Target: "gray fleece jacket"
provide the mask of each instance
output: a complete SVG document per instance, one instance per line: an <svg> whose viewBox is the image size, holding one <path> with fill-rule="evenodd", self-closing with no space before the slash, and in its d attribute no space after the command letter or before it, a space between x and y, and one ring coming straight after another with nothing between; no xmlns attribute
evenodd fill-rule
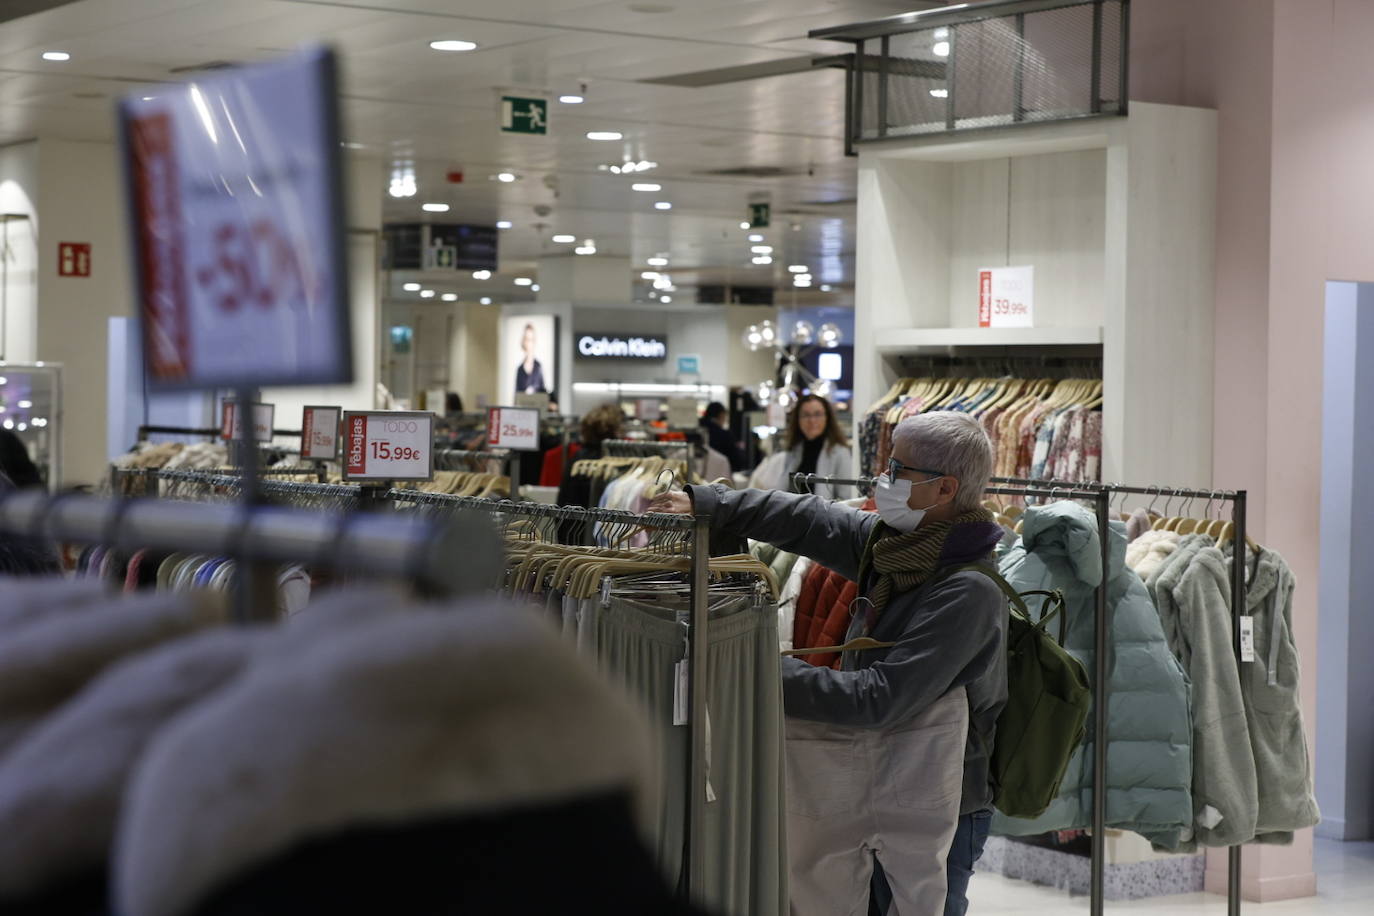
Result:
<svg viewBox="0 0 1374 916"><path fill-rule="evenodd" d="M965 686L971 713L965 755L961 815L991 808L993 793L988 776L996 722L1007 697L1005 642L1008 613L1005 596L993 581L973 570L936 577L909 592L894 593L869 636L876 640L897 643L893 648L844 653L841 670L816 667L795 657L781 660L785 714L802 719L867 728L886 728L914 718L954 687ZM709 514L714 528L768 543L805 556L857 582L861 557L879 516L812 496L757 490L732 491L722 486L688 487L697 512ZM847 639L861 635L865 615L855 614ZM862 595L872 586L872 578L859 584Z"/></svg>

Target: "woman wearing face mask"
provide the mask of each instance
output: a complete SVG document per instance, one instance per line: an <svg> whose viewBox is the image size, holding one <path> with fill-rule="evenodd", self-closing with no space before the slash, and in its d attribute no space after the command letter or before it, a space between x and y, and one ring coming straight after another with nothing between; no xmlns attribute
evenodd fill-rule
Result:
<svg viewBox="0 0 1374 916"><path fill-rule="evenodd" d="M811 474L823 477L843 477L848 475L852 462L850 447L839 424L833 407L828 400L817 395L803 396L789 416L784 442L787 453L785 466L787 487L790 488L793 474ZM812 492L830 499L849 497L848 488L839 488L842 492L827 484L809 485L803 482L798 489L804 492Z"/></svg>
<svg viewBox="0 0 1374 916"><path fill-rule="evenodd" d="M860 584L846 641L866 635L884 647L843 653L839 671L784 657L781 674L787 723L788 836L793 914L826 916L863 909L876 859L886 874L895 913L961 916L967 910L966 890L991 820L990 756L997 717L1006 701L1006 599L992 578L963 566L979 563L995 570L992 553L1003 532L980 502L992 471L992 446L981 425L964 413L936 411L907 418L893 431L893 461L876 490L877 515L809 495L697 485L656 499L649 510L708 515L713 528L805 555Z"/></svg>

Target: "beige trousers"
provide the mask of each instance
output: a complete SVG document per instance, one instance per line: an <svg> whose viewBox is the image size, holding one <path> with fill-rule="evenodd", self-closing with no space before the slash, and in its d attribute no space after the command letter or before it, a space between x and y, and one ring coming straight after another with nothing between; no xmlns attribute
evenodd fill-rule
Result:
<svg viewBox="0 0 1374 916"><path fill-rule="evenodd" d="M958 821L969 710L963 686L948 693L914 719L887 729L866 729L786 719L786 760L791 916L866 916L873 855L882 864L893 892L893 916L942 916L946 893L946 858Z"/></svg>

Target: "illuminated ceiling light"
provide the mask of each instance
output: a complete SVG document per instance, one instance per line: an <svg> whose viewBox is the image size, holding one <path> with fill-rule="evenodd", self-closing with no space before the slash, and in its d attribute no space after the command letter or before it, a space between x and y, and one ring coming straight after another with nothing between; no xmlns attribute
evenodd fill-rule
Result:
<svg viewBox="0 0 1374 916"><path fill-rule="evenodd" d="M537 292L541 290L540 284L535 283L530 287L532 291Z"/></svg>
<svg viewBox="0 0 1374 916"><path fill-rule="evenodd" d="M516 286L531 286L533 283L533 279L526 277L516 277L513 282Z"/></svg>
<svg viewBox="0 0 1374 916"><path fill-rule="evenodd" d="M446 302L452 302L457 301L458 297L457 293L444 293L441 297L442 300Z"/></svg>
<svg viewBox="0 0 1374 916"><path fill-rule="evenodd" d="M492 273L490 270L483 269L472 272L473 279L481 281L491 279Z"/></svg>
<svg viewBox="0 0 1374 916"><path fill-rule="evenodd" d="M666 304L672 302L672 297L668 295L663 295L659 298L661 302Z"/></svg>
<svg viewBox="0 0 1374 916"><path fill-rule="evenodd" d="M659 201L654 204L656 210L668 210L672 209L672 203L667 201Z"/></svg>
<svg viewBox="0 0 1374 916"><path fill-rule="evenodd" d="M27 399L18 401L17 406L22 409L31 409L33 405L32 401Z"/></svg>
<svg viewBox="0 0 1374 916"><path fill-rule="evenodd" d="M661 185L656 183L636 183L632 185L632 190L642 192L656 192L661 190Z"/></svg>
<svg viewBox="0 0 1374 916"><path fill-rule="evenodd" d="M560 244L570 244L576 241L576 236L569 234L560 234L552 236L552 242Z"/></svg>
<svg viewBox="0 0 1374 916"><path fill-rule="evenodd" d="M757 233L753 233L747 236L749 242L756 243L760 243L764 241L764 235Z"/></svg>
<svg viewBox="0 0 1374 916"><path fill-rule="evenodd" d="M499 229L506 230L511 229L513 225L511 221L507 220L498 220L495 226Z"/></svg>
<svg viewBox="0 0 1374 916"><path fill-rule="evenodd" d="M155 96L144 96L140 98L143 101L150 101L154 100Z"/></svg>
<svg viewBox="0 0 1374 916"><path fill-rule="evenodd" d="M57 50L50 50L42 53L42 59L55 62L62 62L70 60L71 56L69 52Z"/></svg>
<svg viewBox="0 0 1374 916"><path fill-rule="evenodd" d="M947 57L950 53L950 44L948 40L936 42L932 49L934 54L939 57Z"/></svg>
<svg viewBox="0 0 1374 916"><path fill-rule="evenodd" d="M492 299L489 297L481 297L479 301L481 305L488 305L492 304Z"/></svg>
<svg viewBox="0 0 1374 916"><path fill-rule="evenodd" d="M587 139L597 141L617 141L623 139L623 134L618 131L590 131L585 134Z"/></svg>
<svg viewBox="0 0 1374 916"><path fill-rule="evenodd" d="M929 90L929 94L934 98L943 99L948 98L948 90L943 88L938 88Z"/></svg>
<svg viewBox="0 0 1374 916"><path fill-rule="evenodd" d="M807 273L808 269L806 265L793 264L788 267L789 272L800 274Z"/></svg>
<svg viewBox="0 0 1374 916"><path fill-rule="evenodd" d="M773 250L772 246L764 245L755 245L751 247L751 253L758 255L764 255L771 254Z"/></svg>
<svg viewBox="0 0 1374 916"><path fill-rule="evenodd" d="M435 291L431 289L421 289L420 294L421 298L427 299L432 298L436 295Z"/></svg>
<svg viewBox="0 0 1374 916"><path fill-rule="evenodd" d="M594 245L585 244L582 246L576 247L574 250L575 254L580 255L592 255L596 254L597 250Z"/></svg>
<svg viewBox="0 0 1374 916"><path fill-rule="evenodd" d="M427 212L435 212L439 213L448 212L450 209L450 205L445 203L422 203L422 209Z"/></svg>
<svg viewBox="0 0 1374 916"><path fill-rule="evenodd" d="M6 429L14 429L14 421L11 419L5 419L3 422L3 427Z"/></svg>
<svg viewBox="0 0 1374 916"><path fill-rule="evenodd" d="M660 267L667 266L669 262L667 257L657 256L646 259L646 263L651 266Z"/></svg>
<svg viewBox="0 0 1374 916"><path fill-rule="evenodd" d="M641 273L641 279L651 281L658 280L661 276L658 272L652 271L646 271Z"/></svg>
<svg viewBox="0 0 1374 916"><path fill-rule="evenodd" d="M793 277L794 281L809 283L813 280L813 276L809 273L800 273L802 274L797 274Z"/></svg>
<svg viewBox="0 0 1374 916"><path fill-rule="evenodd" d="M415 282L408 282L403 285L404 291L411 292L419 292L422 288L422 284Z"/></svg>
<svg viewBox="0 0 1374 916"><path fill-rule="evenodd" d="M751 223L747 221L742 221L739 225L739 229L746 230L751 228Z"/></svg>
<svg viewBox="0 0 1374 916"><path fill-rule="evenodd" d="M752 258L752 263L756 265L764 265L771 264L773 260L771 256L765 255L762 255Z"/></svg>
<svg viewBox="0 0 1374 916"><path fill-rule="evenodd" d="M566 95L561 95L559 98L560 103L567 104L582 104L585 100L583 96L574 94L568 94Z"/></svg>
<svg viewBox="0 0 1374 916"><path fill-rule="evenodd" d="M516 181L516 177L513 173L503 172L496 176L497 180L503 183L510 183Z"/></svg>
<svg viewBox="0 0 1374 916"><path fill-rule="evenodd" d="M478 45L474 42L463 40L450 40L436 40L429 43L430 48L437 51L457 52L474 50Z"/></svg>
<svg viewBox="0 0 1374 916"><path fill-rule="evenodd" d="M828 284L822 284L819 289L823 292L828 292L832 291L832 286Z"/></svg>
<svg viewBox="0 0 1374 916"><path fill-rule="evenodd" d="M812 284L811 279L803 280L799 277L794 279L794 286L801 288L809 288Z"/></svg>
<svg viewBox="0 0 1374 916"><path fill-rule="evenodd" d="M938 40L949 38L949 29L946 27L942 27L934 30L933 37Z"/></svg>

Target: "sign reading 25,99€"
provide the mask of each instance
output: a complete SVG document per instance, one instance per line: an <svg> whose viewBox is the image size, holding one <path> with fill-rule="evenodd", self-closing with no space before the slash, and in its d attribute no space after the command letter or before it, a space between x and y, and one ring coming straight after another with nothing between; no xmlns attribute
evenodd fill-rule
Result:
<svg viewBox="0 0 1374 916"><path fill-rule="evenodd" d="M234 68L193 82L140 90L120 101L119 118L129 194L137 290L149 382L159 389L345 383L352 377L335 63L331 51L315 48L275 62Z"/></svg>
<svg viewBox="0 0 1374 916"><path fill-rule="evenodd" d="M428 480L433 478L433 414L426 411L388 411L384 412L345 412L343 450L344 479L352 480Z"/></svg>

